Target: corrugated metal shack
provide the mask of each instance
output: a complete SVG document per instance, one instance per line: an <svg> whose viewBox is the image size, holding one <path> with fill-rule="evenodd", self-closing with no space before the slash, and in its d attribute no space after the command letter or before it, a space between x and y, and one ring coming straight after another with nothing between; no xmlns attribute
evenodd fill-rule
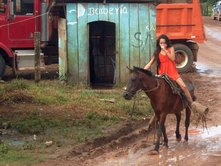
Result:
<svg viewBox="0 0 221 166"><path fill-rule="evenodd" d="M75 3L66 3L66 21L60 21L59 36L60 53L63 52L60 56L60 76L66 79L70 84L80 84L92 86L97 85L112 86L117 84L126 82L129 72L127 67L138 66L143 67L149 60L155 46L156 36L156 19L155 6L153 1L137 1L135 0L131 2L124 0L120 0L113 2L105 2L101 3L97 2L89 3L79 1ZM63 32L66 28L66 33Z"/></svg>

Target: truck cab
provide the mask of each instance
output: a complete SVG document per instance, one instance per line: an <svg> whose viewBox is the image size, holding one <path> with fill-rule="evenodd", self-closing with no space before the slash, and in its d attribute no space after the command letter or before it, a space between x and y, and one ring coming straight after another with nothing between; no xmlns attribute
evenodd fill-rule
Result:
<svg viewBox="0 0 221 166"><path fill-rule="evenodd" d="M48 50L44 48L53 42L54 46L53 50L57 50L57 38L52 37L51 35L56 35L56 26L54 27L53 19L49 20L47 8L48 9L50 5L50 0L0 0L0 62L0 79L4 74L5 66L7 65L13 68L14 71L18 70L29 69L34 68L34 32L41 32L41 42L42 50ZM42 67L44 63L43 55L42 58ZM54 42L49 40L54 39Z"/></svg>

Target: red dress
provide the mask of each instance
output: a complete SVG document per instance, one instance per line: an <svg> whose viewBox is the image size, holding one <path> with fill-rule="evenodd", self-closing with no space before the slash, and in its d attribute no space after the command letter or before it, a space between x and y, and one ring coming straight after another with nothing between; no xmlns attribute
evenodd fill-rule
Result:
<svg viewBox="0 0 221 166"><path fill-rule="evenodd" d="M158 73L159 75L163 74L167 74L171 79L176 80L181 76L178 73L175 62L170 59L167 54L165 55L161 55L163 54L159 53L159 57L160 65L158 69Z"/></svg>

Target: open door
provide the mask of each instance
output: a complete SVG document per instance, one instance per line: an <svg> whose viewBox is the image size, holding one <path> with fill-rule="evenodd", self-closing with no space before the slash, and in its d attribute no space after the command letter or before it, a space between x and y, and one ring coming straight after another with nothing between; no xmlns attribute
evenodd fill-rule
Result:
<svg viewBox="0 0 221 166"><path fill-rule="evenodd" d="M113 86L115 83L115 58L116 60L115 53L115 32L115 24L110 22L101 21L97 21L95 22L89 23L89 58L90 64L89 62L90 72L90 82L92 86Z"/></svg>

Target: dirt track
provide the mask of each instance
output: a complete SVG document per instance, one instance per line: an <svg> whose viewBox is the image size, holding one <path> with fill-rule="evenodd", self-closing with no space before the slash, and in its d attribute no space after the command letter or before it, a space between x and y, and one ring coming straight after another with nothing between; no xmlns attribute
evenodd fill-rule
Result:
<svg viewBox="0 0 221 166"><path fill-rule="evenodd" d="M70 153L68 156L68 160L64 159L58 159L41 165L88 165L92 166L102 165L106 166L119 165L137 166L152 165L150 166L161 165L163 166L168 165L190 166L195 165L195 166L210 165L221 165L221 114L220 110L221 106L221 62L221 54L219 50L221 50L221 22L215 21L208 17L204 18L206 37L207 35L207 42L200 44L200 49L198 59L196 66L196 72L185 74L189 77L192 78L195 85L197 100L210 108L207 122L208 130L202 128L201 123L197 128L193 121L192 121L189 132L189 142L187 143L182 140L181 142L176 142L174 131L175 131L175 116L168 116L166 124L169 141L169 148L165 149L161 148L159 155L151 156L148 152L153 148L154 134L145 135L141 133L144 129L140 129L127 137L112 141L109 145L103 146L92 150L88 153L82 153L80 156L75 153ZM184 122L181 123L181 134L184 135Z"/></svg>

